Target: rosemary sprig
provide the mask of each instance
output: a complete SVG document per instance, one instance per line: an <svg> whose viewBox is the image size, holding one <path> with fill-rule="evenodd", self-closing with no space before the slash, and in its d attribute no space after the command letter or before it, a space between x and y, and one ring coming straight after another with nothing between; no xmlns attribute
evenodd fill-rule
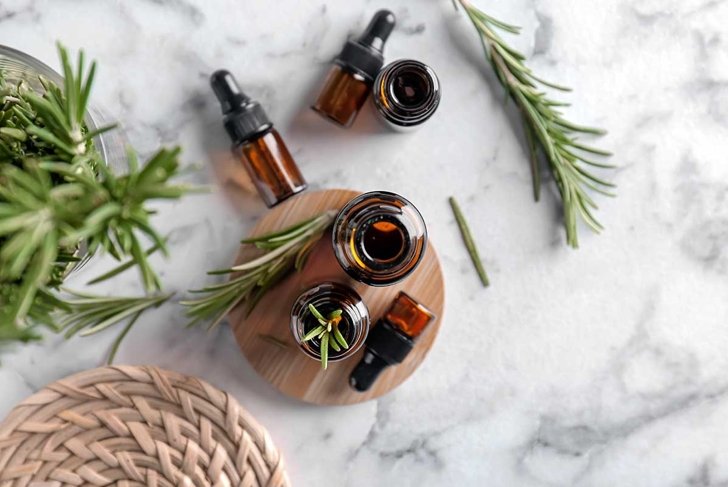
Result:
<svg viewBox="0 0 728 487"><path fill-rule="evenodd" d="M449 202L453 212L461 234L464 243L469 253L470 257L483 286L485 287L489 287L489 280L484 267L470 230L468 225L457 201L451 195Z"/></svg>
<svg viewBox="0 0 728 487"><path fill-rule="evenodd" d="M205 294L202 298L180 302L188 308L187 313L191 319L189 327L204 321L210 321L210 328L217 326L232 308L241 303L246 304L246 313L249 314L268 290L291 272L300 270L304 265L307 257L324 232L332 224L336 211L328 211L280 231L249 239L243 240L242 244L251 244L267 252L254 259L228 269L208 272L209 275L224 274L233 274L230 280L190 292Z"/></svg>
<svg viewBox="0 0 728 487"><path fill-rule="evenodd" d="M126 325L113 343L107 362L108 364L112 363L121 342L136 322L140 315L149 308L162 306L173 294L154 295L137 297L106 297L75 291L65 290L72 298L64 299L62 308L55 313L56 326L65 333L65 338L70 338L76 335L87 336L101 332L124 320L128 320Z"/></svg>
<svg viewBox="0 0 728 487"><path fill-rule="evenodd" d="M467 0L453 0L455 7L460 4L478 33L486 56L499 81L519 109L523 120L524 129L530 155L534 198L538 201L540 193L539 152L543 154L556 183L562 200L567 244L578 248L577 217L598 234L603 228L592 212L598 207L588 192L593 191L609 196L615 196L609 191L615 185L598 177L587 166L599 168L610 168L615 167L590 159L589 155L610 156L609 152L583 144L577 140L579 135L602 135L607 133L600 129L582 126L571 122L564 118L559 108L569 105L552 99L543 91L544 87L565 91L570 89L546 81L538 77L524 64L525 56L505 42L497 32L501 31L517 35L520 29L496 19L475 7Z"/></svg>
<svg viewBox="0 0 728 487"><path fill-rule="evenodd" d="M339 329L339 325L342 319L343 310L339 309L333 311L325 318L313 304L308 305L309 310L319 323L319 325L309 331L302 339L304 342L315 339L320 339L320 345L321 363L323 369L327 369L330 348L339 353L342 349L348 350L349 346Z"/></svg>

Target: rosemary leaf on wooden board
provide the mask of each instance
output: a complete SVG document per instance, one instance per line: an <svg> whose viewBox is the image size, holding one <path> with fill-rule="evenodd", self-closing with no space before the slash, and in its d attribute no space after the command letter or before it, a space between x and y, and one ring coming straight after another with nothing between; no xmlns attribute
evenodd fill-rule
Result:
<svg viewBox="0 0 728 487"><path fill-rule="evenodd" d="M292 272L300 270L313 247L333 221L336 211L328 211L279 231L241 241L245 245L253 245L267 252L254 259L224 270L210 271L209 275L232 274L231 278L225 282L211 285L190 292L203 295L199 298L182 301L181 304L187 307L187 314L190 318L189 327L207 321L210 328L217 326L232 308L241 303L246 304L246 312L250 313L268 290Z"/></svg>

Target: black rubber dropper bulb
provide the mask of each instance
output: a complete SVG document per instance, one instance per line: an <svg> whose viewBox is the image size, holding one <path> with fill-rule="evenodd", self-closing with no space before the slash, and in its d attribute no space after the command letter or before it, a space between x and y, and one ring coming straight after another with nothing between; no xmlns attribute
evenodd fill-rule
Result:
<svg viewBox="0 0 728 487"><path fill-rule="evenodd" d="M250 100L240 89L233 75L228 70L217 70L211 77L211 86L222 107L223 114L227 114L235 109L244 105L250 101Z"/></svg>
<svg viewBox="0 0 728 487"><path fill-rule="evenodd" d="M379 10L373 17L362 35L356 39L349 39L334 63L352 70L365 78L369 82L373 82L384 62L383 53L384 46L395 25L395 16L390 10Z"/></svg>
<svg viewBox="0 0 728 487"><path fill-rule="evenodd" d="M233 142L233 151L247 171L253 183L267 206L271 207L306 189L306 183L288 149L260 104L243 93L233 75L228 70L217 70L210 78L211 87L220 103L224 117L224 126Z"/></svg>
<svg viewBox="0 0 728 487"><path fill-rule="evenodd" d="M390 10L379 10L373 17L364 32L359 38L357 42L365 46L367 46L382 53L384 45L395 26L395 16Z"/></svg>
<svg viewBox="0 0 728 487"><path fill-rule="evenodd" d="M228 70L217 70L211 77L210 81L212 89L220 103L224 117L225 127L235 145L257 137L274 126L260 104L254 101L243 93L233 75Z"/></svg>

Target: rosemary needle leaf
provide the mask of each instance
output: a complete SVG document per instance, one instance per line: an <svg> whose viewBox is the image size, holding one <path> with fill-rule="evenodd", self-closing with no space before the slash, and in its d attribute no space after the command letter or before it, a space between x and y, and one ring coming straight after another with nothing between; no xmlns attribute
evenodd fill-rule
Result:
<svg viewBox="0 0 728 487"><path fill-rule="evenodd" d="M323 325L320 325L310 331L303 337L302 341L308 341L316 337L324 331L325 329Z"/></svg>
<svg viewBox="0 0 728 487"><path fill-rule="evenodd" d="M109 297L84 294L67 290L72 297L64 300L65 310L56 312L54 317L66 331L69 338L79 332L82 337L97 333L151 307L158 307L169 299L173 294L168 294L152 296L130 297Z"/></svg>
<svg viewBox="0 0 728 487"><path fill-rule="evenodd" d="M338 327L339 326L335 327L334 326L333 334L335 339L344 349L348 349L350 347L349 346Z"/></svg>
<svg viewBox="0 0 728 487"><path fill-rule="evenodd" d="M87 283L89 285L96 284L104 281L116 276L116 275L120 274L138 264L134 259L131 259L126 262L103 274L93 279ZM160 245L156 244L149 249L145 253L146 256L149 256L155 252L160 249Z"/></svg>
<svg viewBox="0 0 728 487"><path fill-rule="evenodd" d="M469 253L470 257L483 286L488 288L489 284L489 281L468 225L462 212L457 202L454 197L450 197L449 202L453 212L465 245Z"/></svg>
<svg viewBox="0 0 728 487"><path fill-rule="evenodd" d="M327 369L328 361L329 343L329 339L330 335L326 332L321 339L321 361L323 369Z"/></svg>
<svg viewBox="0 0 728 487"><path fill-rule="evenodd" d="M111 348L109 355L107 359L107 365L112 365L117 353L121 343L134 325L143 312L143 311L137 311L132 317L122 331L114 341Z"/></svg>
<svg viewBox="0 0 728 487"><path fill-rule="evenodd" d="M326 325L328 322L324 317L316 308L313 304L309 304L308 306L309 310L312 314L322 325Z"/></svg>

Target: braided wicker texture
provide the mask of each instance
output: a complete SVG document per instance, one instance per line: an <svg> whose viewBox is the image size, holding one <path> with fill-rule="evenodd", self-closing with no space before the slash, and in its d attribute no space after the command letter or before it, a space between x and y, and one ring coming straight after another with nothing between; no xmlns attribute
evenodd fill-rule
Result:
<svg viewBox="0 0 728 487"><path fill-rule="evenodd" d="M116 366L90 370L52 384L18 405L0 425L0 487L116 486L120 487L147 486L258 486L281 487L289 485L281 457L268 434L231 396L198 379L151 367Z"/></svg>

